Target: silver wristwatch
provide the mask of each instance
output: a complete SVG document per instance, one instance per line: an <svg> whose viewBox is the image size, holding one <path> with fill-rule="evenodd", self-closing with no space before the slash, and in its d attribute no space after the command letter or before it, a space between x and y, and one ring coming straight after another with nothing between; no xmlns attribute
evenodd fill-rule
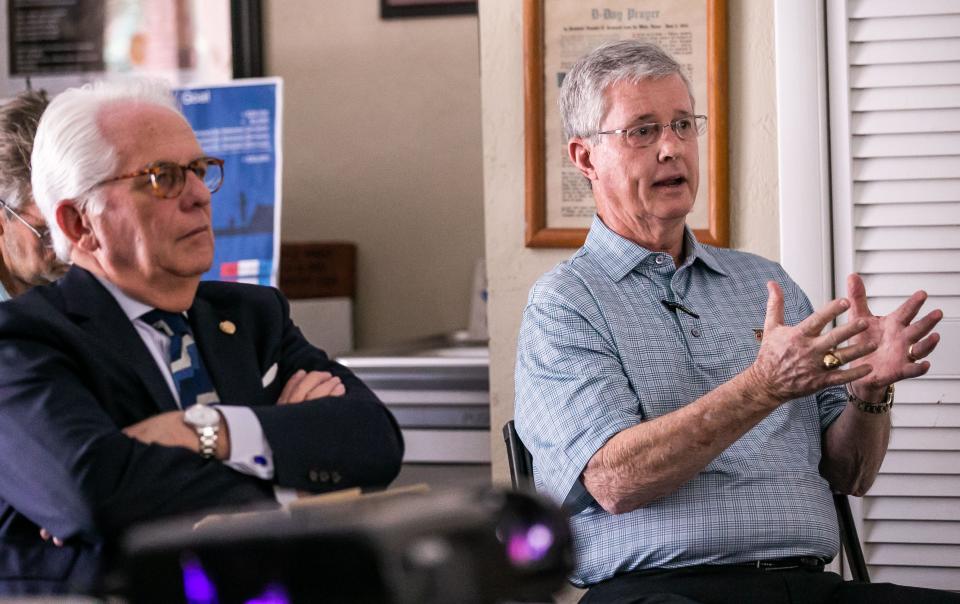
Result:
<svg viewBox="0 0 960 604"><path fill-rule="evenodd" d="M193 428L198 435L201 455L206 458L214 458L216 453L221 419L220 413L212 407L207 405L198 403L187 408L184 413L183 420L185 424Z"/></svg>

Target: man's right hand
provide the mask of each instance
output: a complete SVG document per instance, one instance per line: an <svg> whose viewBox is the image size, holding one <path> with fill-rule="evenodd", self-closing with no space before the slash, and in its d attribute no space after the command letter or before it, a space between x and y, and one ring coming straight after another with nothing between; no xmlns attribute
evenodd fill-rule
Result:
<svg viewBox="0 0 960 604"><path fill-rule="evenodd" d="M64 544L63 540L57 537L52 535L47 529L41 527L40 532L41 540L48 541L52 540L53 544L58 547L62 547Z"/></svg>
<svg viewBox="0 0 960 604"><path fill-rule="evenodd" d="M318 398L333 396L341 396L345 394L345 388L339 377L335 376L328 372L314 371L307 372L301 369L293 374L285 385L277 401L277 405L294 404Z"/></svg>
<svg viewBox="0 0 960 604"><path fill-rule="evenodd" d="M765 393L778 405L786 401L816 392L826 387L849 383L865 376L872 370L868 364L846 369L826 369L823 364L825 355L831 352L845 364L870 354L877 348L874 344L862 343L839 348L844 342L868 328L866 320L859 319L821 334L826 326L849 309L849 301L843 298L831 301L795 326L784 325L784 304L782 290L776 282L770 280L767 284L769 294L762 343L754 364L747 370L757 391Z"/></svg>
<svg viewBox="0 0 960 604"><path fill-rule="evenodd" d="M345 394L345 387L338 376L333 376L330 372L313 371L307 372L301 369L295 372L285 385L277 402L278 405L294 404L317 398L329 396L341 396ZM297 498L303 498L315 495L309 491L297 490Z"/></svg>

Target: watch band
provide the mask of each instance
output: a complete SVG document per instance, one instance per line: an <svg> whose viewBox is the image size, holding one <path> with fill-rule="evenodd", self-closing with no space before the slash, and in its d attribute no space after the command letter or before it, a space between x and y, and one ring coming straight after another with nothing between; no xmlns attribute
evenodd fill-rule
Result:
<svg viewBox="0 0 960 604"><path fill-rule="evenodd" d="M210 459L215 457L217 447L219 432L219 426L207 426L203 427L197 427L196 430L199 440L200 448L200 454L205 458Z"/></svg>
<svg viewBox="0 0 960 604"><path fill-rule="evenodd" d="M894 385L892 384L887 387L883 400L877 403L872 403L859 398L854 394L850 388L847 387L848 401L854 403L859 411L874 414L887 414L891 409L894 402Z"/></svg>
<svg viewBox="0 0 960 604"><path fill-rule="evenodd" d="M184 411L183 418L184 423L192 428L197 435L199 443L199 453L205 458L210 459L216 456L221 417L218 411L207 405L199 403L189 407Z"/></svg>

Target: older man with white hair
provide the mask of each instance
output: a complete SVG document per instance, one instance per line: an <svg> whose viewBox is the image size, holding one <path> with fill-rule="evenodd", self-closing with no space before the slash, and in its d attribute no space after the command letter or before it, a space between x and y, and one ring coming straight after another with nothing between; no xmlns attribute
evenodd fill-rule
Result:
<svg viewBox="0 0 960 604"><path fill-rule="evenodd" d="M36 200L50 226L57 255L74 265L61 280L0 306L0 456L7 461L0 477L1 592L86 591L96 578L98 555L132 524L173 514L194 513L216 507L275 502L275 487L317 492L356 486L384 486L397 475L404 446L391 414L352 373L309 344L290 320L288 303L278 290L266 287L199 281L214 260L210 197L222 183L224 161L206 155L166 89L156 85L99 85L66 91L52 101L40 122L33 155L33 183Z"/></svg>

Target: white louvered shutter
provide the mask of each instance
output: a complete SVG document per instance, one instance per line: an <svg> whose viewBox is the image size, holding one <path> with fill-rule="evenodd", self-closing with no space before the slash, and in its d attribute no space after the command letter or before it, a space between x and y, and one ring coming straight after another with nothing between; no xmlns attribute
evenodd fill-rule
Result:
<svg viewBox="0 0 960 604"><path fill-rule="evenodd" d="M942 307L946 317L937 330L943 336L928 375L897 386L890 448L874 487L858 506L862 517L860 533L872 580L960 591L960 3L956 0L828 0L827 9L835 283L836 292L845 292L845 274L855 270L864 277L871 307L876 314L887 313L917 289L925 289L931 296L923 311Z"/></svg>

